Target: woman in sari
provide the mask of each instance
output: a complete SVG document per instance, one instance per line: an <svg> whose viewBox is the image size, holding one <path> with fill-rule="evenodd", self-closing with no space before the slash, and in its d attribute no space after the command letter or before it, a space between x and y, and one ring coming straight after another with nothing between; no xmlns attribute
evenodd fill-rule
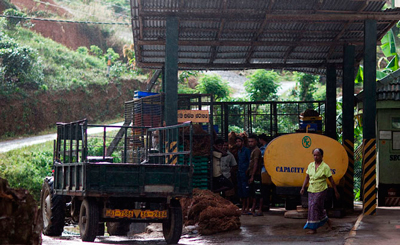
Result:
<svg viewBox="0 0 400 245"><path fill-rule="evenodd" d="M300 194L303 195L305 190L306 185L309 183L308 192L308 219L304 229L311 229L306 234L315 234L318 228L322 226L327 222L329 227L331 230L331 222L328 218L324 209L324 202L327 192L328 187L326 179L330 179L329 180L335 192L336 197L338 200L340 196L335 185L330 168L323 160L323 149L317 148L312 151L314 161L309 164L306 172L307 174L302 187Z"/></svg>

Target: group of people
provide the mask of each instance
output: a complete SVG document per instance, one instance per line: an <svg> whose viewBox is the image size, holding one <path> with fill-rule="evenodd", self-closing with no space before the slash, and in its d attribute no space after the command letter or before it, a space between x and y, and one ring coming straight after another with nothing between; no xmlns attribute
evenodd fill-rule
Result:
<svg viewBox="0 0 400 245"><path fill-rule="evenodd" d="M261 174L263 170L263 155L267 142L266 135L261 136L263 144L260 149L258 146L258 138L255 134L248 137L248 147L246 146L242 137L237 137L235 146L237 150L236 158L229 150L228 143L223 141L222 139L217 139L214 146L213 157L213 162L214 192L220 192L231 193L229 196L236 194L242 201L242 214L247 215L262 216L263 198L263 192ZM231 178L233 171L236 176L236 180ZM232 192L233 188L237 190L237 194ZM258 205L258 210L256 213L257 203ZM233 183L237 183L236 188Z"/></svg>
<svg viewBox="0 0 400 245"><path fill-rule="evenodd" d="M266 172L263 159L268 140L265 134L258 136L251 134L248 138L248 147L246 146L243 137L236 137L235 145L237 152L235 157L230 151L228 143L221 139L217 139L214 146L213 157L213 162L214 192L232 193L226 196L228 197L233 195L232 190L237 189L237 195L242 201L242 215L263 216L262 208L263 206L263 200L262 173ZM329 229L332 229L332 223L329 219L324 208L324 203L328 187L326 179L329 180L335 192L336 199L340 198L329 166L323 160L323 149L317 148L312 151L314 161L308 165L305 179L299 194L304 195L308 184L308 219L303 229L309 229L308 234L315 234L318 228L327 223ZM263 178L269 178L263 182L271 183L271 177L266 173ZM236 173L236 179L232 179L232 173ZM237 183L236 189L233 183ZM261 144L259 149L259 140ZM258 203L258 210L256 210Z"/></svg>

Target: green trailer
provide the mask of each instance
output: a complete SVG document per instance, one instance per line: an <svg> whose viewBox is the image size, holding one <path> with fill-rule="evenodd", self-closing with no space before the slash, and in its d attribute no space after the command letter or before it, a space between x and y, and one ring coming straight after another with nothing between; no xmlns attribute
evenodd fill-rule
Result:
<svg viewBox="0 0 400 245"><path fill-rule="evenodd" d="M188 123L173 126L154 128L123 126L88 125L86 120L69 123L57 123L57 139L54 145L54 167L53 176L45 178L41 195L41 203L44 225L44 234L51 236L60 236L63 230L66 217L79 224L80 234L83 241L93 242L98 235L104 235L105 225L110 235L126 235L129 230L129 225L134 222L141 222L162 223L164 237L168 243L173 244L179 242L183 225L180 198L192 196L192 179L193 169L191 152L192 144L192 124ZM125 133L113 135L116 129ZM93 129L97 129L97 132L89 133Z"/></svg>

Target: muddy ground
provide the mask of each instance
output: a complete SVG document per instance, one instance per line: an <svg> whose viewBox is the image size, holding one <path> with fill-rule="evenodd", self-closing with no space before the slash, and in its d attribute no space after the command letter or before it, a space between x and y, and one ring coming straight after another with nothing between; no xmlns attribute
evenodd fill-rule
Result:
<svg viewBox="0 0 400 245"><path fill-rule="evenodd" d="M268 212L264 212L264 216L260 217L246 216L240 216L242 226L240 230L225 232L207 236L199 235L193 227L189 227L192 231L185 229L179 244L239 244L250 244L254 245L259 244L312 244L316 243L323 244L344 244L348 235L357 219L359 212L355 212L342 218L333 218L334 230L328 231L323 227L319 229L317 234L313 235L309 235L305 234L305 230L302 229L306 221L305 219L289 219L283 217L285 210L282 208L273 208ZM96 238L95 243L102 244L166 244L162 236L162 232L160 224L152 227L153 232L149 233L141 233L132 237L102 236ZM43 245L64 244L83 244L73 227L67 227L62 237L51 238L43 235Z"/></svg>

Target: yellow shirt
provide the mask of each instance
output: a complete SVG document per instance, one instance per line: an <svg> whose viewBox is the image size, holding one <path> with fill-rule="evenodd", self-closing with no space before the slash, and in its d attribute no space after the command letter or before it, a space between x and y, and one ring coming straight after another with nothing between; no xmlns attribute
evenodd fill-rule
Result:
<svg viewBox="0 0 400 245"><path fill-rule="evenodd" d="M327 182L326 179L333 175L332 174L330 168L323 160L317 169L317 171L315 171L315 162L311 162L308 167L306 172L309 176L309 183L308 192L314 193L321 192L328 188Z"/></svg>

